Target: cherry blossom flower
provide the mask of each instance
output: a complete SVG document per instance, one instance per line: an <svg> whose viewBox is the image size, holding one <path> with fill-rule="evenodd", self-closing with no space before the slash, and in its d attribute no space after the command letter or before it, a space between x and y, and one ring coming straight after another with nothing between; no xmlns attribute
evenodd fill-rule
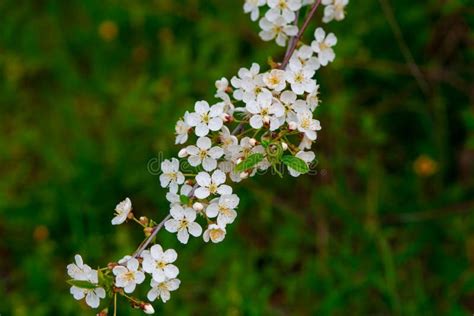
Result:
<svg viewBox="0 0 474 316"><path fill-rule="evenodd" d="M306 92L311 93L315 90L316 86L316 81L312 78L314 75L314 71L308 68L303 67L301 64L295 64L290 64L290 69L286 73L286 80L289 82L294 93L298 95L302 95Z"/></svg>
<svg viewBox="0 0 474 316"><path fill-rule="evenodd" d="M132 293L135 289L137 284L141 284L145 280L145 276L143 272L139 270L139 262L136 258L132 258L127 261L126 266L118 265L114 267L112 271L116 277L115 286L123 288L126 293Z"/></svg>
<svg viewBox="0 0 474 316"><path fill-rule="evenodd" d="M256 101L252 101L246 104L246 108L252 115L250 119L250 123L251 127L255 129L259 129L265 124L269 124L271 132L281 126L281 121L277 118L284 115L284 109L280 102L274 102L273 95L269 92L267 93L263 93L258 96Z"/></svg>
<svg viewBox="0 0 474 316"><path fill-rule="evenodd" d="M230 195L223 195L211 201L211 202L206 209L206 213L209 218L213 218L217 216L217 225L224 227L228 224L230 224L236 219L237 213L235 210L239 203L239 199L237 195L234 194Z"/></svg>
<svg viewBox="0 0 474 316"><path fill-rule="evenodd" d="M181 203L181 199L180 196L186 196L192 191L192 187L190 185L184 184L181 187L179 194L177 192L169 191L166 195L166 199L169 201L171 206L172 206L175 204L179 204Z"/></svg>
<svg viewBox="0 0 474 316"><path fill-rule="evenodd" d="M189 164L195 167L201 164L206 171L210 171L214 170L217 166L217 159L223 156L224 152L222 148L216 146L211 148L212 144L211 140L207 137L200 137L197 141L196 146L192 145L188 146L186 149L189 155L188 160Z"/></svg>
<svg viewBox="0 0 474 316"><path fill-rule="evenodd" d="M162 173L160 176L160 182L162 187L164 188L169 186L170 190L174 192L177 192L179 184L183 184L185 179L184 175L179 169L179 162L175 157L170 160L165 160L161 163L161 167Z"/></svg>
<svg viewBox="0 0 474 316"><path fill-rule="evenodd" d="M270 21L274 21L281 17L288 23L290 23L294 21L296 17L295 11L299 10L302 4L300 0L267 0L268 5L271 9L266 13L265 17Z"/></svg>
<svg viewBox="0 0 474 316"><path fill-rule="evenodd" d="M332 47L338 42L336 37L333 33L329 33L326 37L325 31L321 28L317 28L314 33L315 39L311 44L312 49L318 54L319 61L322 66L326 66L330 62L334 61L335 57L334 49L333 51Z"/></svg>
<svg viewBox="0 0 474 316"><path fill-rule="evenodd" d="M150 250L142 255L143 259L142 266L144 271L148 273L152 274L153 279L158 282L162 282L167 278L175 278L179 274L179 270L176 266L172 264L177 258L177 252L173 249L169 249L163 252L163 248L160 245L156 244L150 248Z"/></svg>
<svg viewBox="0 0 474 316"><path fill-rule="evenodd" d="M321 129L320 122L317 120L313 119L312 114L310 111L304 111L302 112L298 112L297 115L297 127L298 131L304 133L307 138L314 141L316 138L316 131Z"/></svg>
<svg viewBox="0 0 474 316"><path fill-rule="evenodd" d="M177 238L181 243L186 244L189 238L189 234L195 237L200 236L202 232L202 228L199 224L195 222L196 216L197 215L195 210L189 207L184 208L180 205L174 205L170 211L172 218L166 221L164 225L165 225L166 230L173 233L177 232Z"/></svg>
<svg viewBox="0 0 474 316"><path fill-rule="evenodd" d="M175 144L185 144L188 139L188 134L191 127L183 120L178 120L175 126L175 131L176 137ZM186 112L185 117L190 113Z"/></svg>
<svg viewBox="0 0 474 316"><path fill-rule="evenodd" d="M147 297L150 301L154 301L158 296L164 303L167 302L170 298L170 292L178 289L180 285L180 280L175 278L173 279L168 279L164 281L160 282L158 282L152 278L150 286L153 288L148 292Z"/></svg>
<svg viewBox="0 0 474 316"><path fill-rule="evenodd" d="M245 14L246 13L250 13L251 15L251 19L252 21L256 21L258 19L259 15L259 7L260 7L266 4L266 0L245 0L244 7L243 6Z"/></svg>
<svg viewBox="0 0 474 316"><path fill-rule="evenodd" d="M278 69L272 69L271 71L264 74L263 77L263 81L266 85L269 88L279 92L283 90L286 86L285 73L285 71Z"/></svg>
<svg viewBox="0 0 474 316"><path fill-rule="evenodd" d="M294 53L289 62L289 69L295 69L304 68L311 71L317 71L320 67L319 59L313 56L314 52L312 48L308 45L304 45L297 49Z"/></svg>
<svg viewBox="0 0 474 316"><path fill-rule="evenodd" d="M205 242L209 242L210 239L213 243L218 243L222 241L225 237L226 233L226 228L216 224L212 224L208 226L203 235L203 238Z"/></svg>
<svg viewBox="0 0 474 316"><path fill-rule="evenodd" d="M325 5L324 11L323 22L326 23L330 22L334 20L339 21L343 20L345 17L345 8L348 4L350 0L322 0L321 4Z"/></svg>
<svg viewBox="0 0 474 316"><path fill-rule="evenodd" d="M298 33L298 29L296 26L287 24L287 23L283 17L278 17L271 21L265 17L260 20L259 24L262 30L258 35L265 41L270 41L276 38L276 43L280 46L284 47L289 36L294 36Z"/></svg>
<svg viewBox="0 0 474 316"><path fill-rule="evenodd" d="M200 199L206 199L209 195L214 194L212 195L218 194L223 195L232 193L232 188L229 186L224 184L226 180L226 176L225 173L218 169L213 172L212 176L205 172L199 172L196 177L196 181L199 186L195 191L195 196Z"/></svg>
<svg viewBox="0 0 474 316"><path fill-rule="evenodd" d="M117 225L121 224L125 222L129 214L132 210L132 204L129 198L127 197L126 199L118 204L117 205L115 209L116 216L111 221L112 225Z"/></svg>
<svg viewBox="0 0 474 316"><path fill-rule="evenodd" d="M76 300L81 300L85 297L86 304L93 308L97 308L100 304L100 299L102 299L106 297L106 293L104 288L100 287L92 288L93 289L85 288L81 288L74 286L70 287L70 292Z"/></svg>
<svg viewBox="0 0 474 316"><path fill-rule="evenodd" d="M75 258L75 263L70 263L72 264L67 265L67 272L69 276L73 279L78 280L89 280L91 275L92 269L89 265L83 263L83 260L81 256L77 254L74 258Z"/></svg>
<svg viewBox="0 0 474 316"><path fill-rule="evenodd" d="M198 101L195 105L195 112L188 114L185 119L187 124L192 127L195 127L195 131L196 135L201 137L207 135L211 129L211 131L217 131L221 128L223 124L223 120L221 116L223 109L224 105L222 103L218 103L210 107L207 101Z"/></svg>

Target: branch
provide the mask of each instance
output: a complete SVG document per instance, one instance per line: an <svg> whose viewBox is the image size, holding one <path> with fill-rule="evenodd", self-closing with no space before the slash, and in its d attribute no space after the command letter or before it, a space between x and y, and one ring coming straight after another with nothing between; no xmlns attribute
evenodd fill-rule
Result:
<svg viewBox="0 0 474 316"><path fill-rule="evenodd" d="M308 26L310 21L314 15L321 1L322 0L317 0L313 5L301 28L296 36L292 42L289 50L280 66L280 69L285 69L288 63L296 48L297 44L303 35L304 32Z"/></svg>

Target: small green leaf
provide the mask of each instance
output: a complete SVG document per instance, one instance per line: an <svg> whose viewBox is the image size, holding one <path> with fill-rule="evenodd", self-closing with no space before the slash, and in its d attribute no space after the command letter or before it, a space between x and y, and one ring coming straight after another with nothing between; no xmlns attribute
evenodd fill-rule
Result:
<svg viewBox="0 0 474 316"><path fill-rule="evenodd" d="M308 165L301 159L297 157L289 155L288 155L281 157L281 160L286 166L291 168L300 173L303 174L308 173L309 169Z"/></svg>
<svg viewBox="0 0 474 316"><path fill-rule="evenodd" d="M249 156L235 167L235 171L238 172L242 172L244 171L252 168L264 159L264 158L263 154L259 153L254 153Z"/></svg>
<svg viewBox="0 0 474 316"><path fill-rule="evenodd" d="M70 279L66 282L70 284L70 285L75 286L81 288L88 289L92 289L97 288L97 285L94 284L88 281L86 281Z"/></svg>
<svg viewBox="0 0 474 316"><path fill-rule="evenodd" d="M261 145L265 148L267 148L269 146L270 142L270 141L266 139L262 139L261 141Z"/></svg>
<svg viewBox="0 0 474 316"><path fill-rule="evenodd" d="M180 195L180 202L183 204L188 204L189 202L189 197L185 195Z"/></svg>

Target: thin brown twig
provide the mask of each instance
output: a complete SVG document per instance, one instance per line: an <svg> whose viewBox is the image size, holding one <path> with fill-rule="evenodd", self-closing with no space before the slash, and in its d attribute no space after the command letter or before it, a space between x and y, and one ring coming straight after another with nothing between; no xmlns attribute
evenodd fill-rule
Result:
<svg viewBox="0 0 474 316"><path fill-rule="evenodd" d="M285 69L290 59L294 52L299 41L303 35L304 32L308 26L310 21L314 15L321 1L322 0L317 0L312 6L310 11L307 16L301 28L296 36L292 42L289 50L280 66L280 69Z"/></svg>

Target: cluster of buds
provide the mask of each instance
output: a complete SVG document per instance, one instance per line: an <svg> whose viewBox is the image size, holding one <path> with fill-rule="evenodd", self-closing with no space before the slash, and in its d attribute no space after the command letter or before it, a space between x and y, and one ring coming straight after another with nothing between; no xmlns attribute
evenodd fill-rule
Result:
<svg viewBox="0 0 474 316"><path fill-rule="evenodd" d="M232 79L222 78L216 82L215 102L201 101L196 102L193 111L185 113L175 126L176 143L183 146L176 157L161 162L160 186L168 189L169 214L159 223L145 217L136 218L132 210L132 203L128 197L116 206L112 225L119 225L131 219L143 227L145 239L134 254L128 255L104 268L95 270L82 262L82 258L77 254L74 263L68 266L72 295L79 300L85 298L86 303L93 308L99 307L101 298L122 296L129 300L133 307L142 309L146 314L155 312L151 304L129 296L138 285L149 279L150 288L146 298L152 302L159 298L163 303L170 299L170 293L180 287L179 270L174 264L178 256L174 249L165 249L154 240L161 227L174 234L181 243L186 244L191 237L202 237L205 242L219 243L224 240L228 226L235 221L240 200L230 185L269 170L281 176L286 172L295 177L310 171L315 155L311 148L321 127L319 121L314 118L314 112L320 103L318 83L314 77L319 69L335 60L333 47L338 41L333 33L327 34L320 26L315 30L312 42L308 44L298 42L308 23L321 1L285 0L246 0L243 11L251 13L252 21L259 18L259 8L267 5L269 9L260 21L263 30L260 34L264 40L276 38L278 44L284 46L289 38L292 43L282 64L273 63L265 71L255 62L248 68L241 68ZM348 0L323 0L324 10L323 22L342 19ZM309 5L311 9L302 28L298 29L298 18L301 8Z"/></svg>

